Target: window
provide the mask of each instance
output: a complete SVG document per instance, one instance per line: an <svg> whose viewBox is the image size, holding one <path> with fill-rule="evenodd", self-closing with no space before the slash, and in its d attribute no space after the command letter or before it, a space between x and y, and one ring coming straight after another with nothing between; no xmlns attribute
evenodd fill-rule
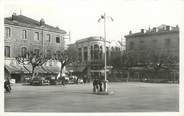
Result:
<svg viewBox="0 0 184 116"><path fill-rule="evenodd" d="M57 58L61 57L61 51L56 51L56 56Z"/></svg>
<svg viewBox="0 0 184 116"><path fill-rule="evenodd" d="M87 47L84 47L84 60L87 61L88 57L88 52Z"/></svg>
<svg viewBox="0 0 184 116"><path fill-rule="evenodd" d="M102 56L103 50L102 46L100 46L100 59L102 59Z"/></svg>
<svg viewBox="0 0 184 116"><path fill-rule="evenodd" d="M47 50L47 57L50 58L51 58L51 50Z"/></svg>
<svg viewBox="0 0 184 116"><path fill-rule="evenodd" d="M170 46L171 40L169 39L165 39L165 46Z"/></svg>
<svg viewBox="0 0 184 116"><path fill-rule="evenodd" d="M27 32L28 31L24 30L22 32L22 39L27 39Z"/></svg>
<svg viewBox="0 0 184 116"><path fill-rule="evenodd" d="M78 49L79 53L78 51L79 55L79 61L82 61L82 50L83 49L79 48Z"/></svg>
<svg viewBox="0 0 184 116"><path fill-rule="evenodd" d="M11 31L9 27L5 27L5 37L8 38L11 36Z"/></svg>
<svg viewBox="0 0 184 116"><path fill-rule="evenodd" d="M57 56L58 55L61 55L61 51L56 51Z"/></svg>
<svg viewBox="0 0 184 116"><path fill-rule="evenodd" d="M39 54L39 49L35 49L34 52L38 57Z"/></svg>
<svg viewBox="0 0 184 116"><path fill-rule="evenodd" d="M152 41L152 45L154 48L157 47L157 40L155 39L153 40Z"/></svg>
<svg viewBox="0 0 184 116"><path fill-rule="evenodd" d="M56 43L60 43L60 37L56 37Z"/></svg>
<svg viewBox="0 0 184 116"><path fill-rule="evenodd" d="M139 46L140 49L144 49L145 48L144 41L142 40L138 43L140 43Z"/></svg>
<svg viewBox="0 0 184 116"><path fill-rule="evenodd" d="M21 50L21 56L25 58L26 57L27 49L26 47L22 47Z"/></svg>
<svg viewBox="0 0 184 116"><path fill-rule="evenodd" d="M5 47L4 51L5 49L4 53L5 57L10 57L10 46L5 46Z"/></svg>
<svg viewBox="0 0 184 116"><path fill-rule="evenodd" d="M93 60L94 56L93 58L94 54L93 45L92 47L91 45L91 60Z"/></svg>
<svg viewBox="0 0 184 116"><path fill-rule="evenodd" d="M157 43L157 40L154 40L152 41L154 45L155 44Z"/></svg>
<svg viewBox="0 0 184 116"><path fill-rule="evenodd" d="M94 59L96 59L96 61L99 57L99 47L96 43L96 45L94 45Z"/></svg>
<svg viewBox="0 0 184 116"><path fill-rule="evenodd" d="M130 42L129 47L130 49L134 49L134 42Z"/></svg>
<svg viewBox="0 0 184 116"><path fill-rule="evenodd" d="M34 39L35 41L39 40L39 32L35 32L34 35Z"/></svg>
<svg viewBox="0 0 184 116"><path fill-rule="evenodd" d="M50 42L50 34L47 34L46 37L46 41L49 42Z"/></svg>

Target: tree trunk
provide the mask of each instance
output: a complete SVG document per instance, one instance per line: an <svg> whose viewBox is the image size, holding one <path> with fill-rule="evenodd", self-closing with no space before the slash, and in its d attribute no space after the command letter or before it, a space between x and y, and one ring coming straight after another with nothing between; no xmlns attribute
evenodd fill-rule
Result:
<svg viewBox="0 0 184 116"><path fill-rule="evenodd" d="M33 79L35 75L34 73L35 67L36 66L32 66L32 77L31 75L32 79Z"/></svg>

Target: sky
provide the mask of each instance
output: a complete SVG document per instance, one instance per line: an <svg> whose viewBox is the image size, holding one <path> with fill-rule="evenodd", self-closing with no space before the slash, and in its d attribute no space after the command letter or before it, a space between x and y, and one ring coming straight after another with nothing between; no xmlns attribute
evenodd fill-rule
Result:
<svg viewBox="0 0 184 116"><path fill-rule="evenodd" d="M68 43L72 43L79 39L85 38L91 36L103 36L103 20L99 24L98 20L103 13L106 13L107 16L111 16L114 20L113 22L109 19L107 19L106 27L107 33L107 40L111 41L115 41L123 39L124 42L124 36L128 34L130 30L134 33L135 32L139 32L141 28L146 29L150 28L163 24L172 25L170 26L182 25L181 22L184 16L182 12L184 9L184 0L3 0L4 12L4 17L8 17L12 15L13 12L24 15L31 18L39 20L43 17L46 23L53 26L57 26L62 29L67 31L67 32L71 31L71 39Z"/></svg>

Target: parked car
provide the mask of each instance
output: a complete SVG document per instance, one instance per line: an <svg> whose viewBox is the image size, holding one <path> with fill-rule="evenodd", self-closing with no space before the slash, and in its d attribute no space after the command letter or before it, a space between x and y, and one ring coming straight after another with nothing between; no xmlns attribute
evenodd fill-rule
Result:
<svg viewBox="0 0 184 116"><path fill-rule="evenodd" d="M40 79L37 77L36 77L32 79L30 83L32 85L43 85L41 83L41 79Z"/></svg>
<svg viewBox="0 0 184 116"><path fill-rule="evenodd" d="M50 83L50 81L43 78L36 77L32 79L30 84L33 85L49 85Z"/></svg>

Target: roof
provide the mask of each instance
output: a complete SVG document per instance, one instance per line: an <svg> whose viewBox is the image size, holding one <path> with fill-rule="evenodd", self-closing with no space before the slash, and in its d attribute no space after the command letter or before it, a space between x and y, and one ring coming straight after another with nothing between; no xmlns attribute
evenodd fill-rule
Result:
<svg viewBox="0 0 184 116"><path fill-rule="evenodd" d="M125 38L136 37L148 36L152 35L156 35L170 33L179 33L179 27L176 26L176 27L171 26L163 24L157 27L152 28L154 29L146 30L146 32L140 32L129 34L124 36ZM167 31L167 27L170 27L169 31L168 29Z"/></svg>
<svg viewBox="0 0 184 116"><path fill-rule="evenodd" d="M66 31L62 30L57 27L54 27L50 25L46 24L45 23L43 19L40 20L42 21L38 21L31 18L27 17L23 15L17 15L13 14L12 17L7 17L4 19L4 23L7 24L13 25L26 27L33 28L44 29L50 31L58 32L59 33L66 34Z"/></svg>
<svg viewBox="0 0 184 116"><path fill-rule="evenodd" d="M99 36L89 36L91 37L84 38L76 41L76 43L80 43L94 41L103 41L103 37ZM110 42L108 41L107 41L105 42Z"/></svg>

